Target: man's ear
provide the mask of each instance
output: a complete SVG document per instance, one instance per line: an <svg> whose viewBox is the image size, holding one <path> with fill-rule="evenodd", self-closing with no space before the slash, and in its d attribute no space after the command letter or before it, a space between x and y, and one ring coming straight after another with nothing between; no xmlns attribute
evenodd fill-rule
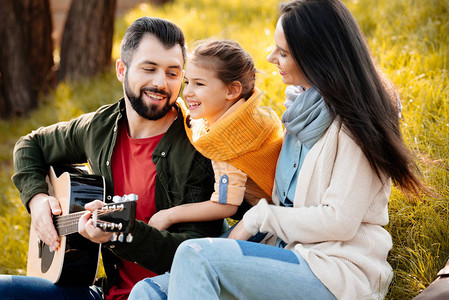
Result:
<svg viewBox="0 0 449 300"><path fill-rule="evenodd" d="M125 80L125 76L127 67L125 63L120 59L117 59L116 64L116 73L117 77L120 82L124 82Z"/></svg>
<svg viewBox="0 0 449 300"><path fill-rule="evenodd" d="M229 100L234 101L239 100L241 96L242 88L242 86L240 82L239 81L235 81L228 85L228 90L226 98Z"/></svg>

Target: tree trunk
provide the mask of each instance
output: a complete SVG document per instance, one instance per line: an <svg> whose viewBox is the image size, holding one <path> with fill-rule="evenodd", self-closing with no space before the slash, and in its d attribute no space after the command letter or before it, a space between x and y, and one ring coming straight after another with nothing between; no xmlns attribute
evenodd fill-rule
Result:
<svg viewBox="0 0 449 300"><path fill-rule="evenodd" d="M25 53L27 54L27 62L31 71L33 88L36 92L46 90L54 84L55 78L54 73L52 69L54 64L53 57L53 45L51 36L52 32L52 23L49 0L22 0L17 2L21 5L19 18L22 24L22 33L24 44Z"/></svg>
<svg viewBox="0 0 449 300"><path fill-rule="evenodd" d="M0 40L5 41L0 48L0 114L1 118L23 114L37 106L39 92L43 86L48 87L52 77L53 55L51 36L52 29L49 0L0 0Z"/></svg>
<svg viewBox="0 0 449 300"><path fill-rule="evenodd" d="M84 77L90 77L98 72L103 70L110 65L112 45L116 0L77 0L72 2L65 26L62 39L60 68L58 76L60 80L69 79L80 79Z"/></svg>
<svg viewBox="0 0 449 300"><path fill-rule="evenodd" d="M0 114L2 118L15 115L21 115L31 108L35 107L37 103L36 94L33 92L32 85L31 73L27 63L27 57L23 45L23 38L21 29L22 25L17 16L20 8L17 1L11 0L0 0L0 40L3 41L0 50L0 91L2 95L0 98Z"/></svg>

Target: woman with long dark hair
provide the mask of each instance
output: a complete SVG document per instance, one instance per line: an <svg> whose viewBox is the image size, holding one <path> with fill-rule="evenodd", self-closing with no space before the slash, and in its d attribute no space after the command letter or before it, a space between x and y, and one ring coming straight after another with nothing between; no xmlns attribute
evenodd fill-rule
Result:
<svg viewBox="0 0 449 300"><path fill-rule="evenodd" d="M172 299L383 299L394 274L386 258L392 246L391 235L382 227L388 224L388 203L392 181L406 192L419 193L423 186L416 175L411 157L401 138L398 116L400 106L392 86L377 69L372 59L364 37L350 12L339 0L296 0L282 4L275 34L276 47L268 57L268 61L276 65L283 80L288 86L286 90L286 110L282 118L286 130L285 137L277 166L272 200L274 205L269 204L263 199L246 213L227 239L202 239L185 241L178 249L172 268L168 296ZM261 244L244 241L257 232L268 233Z"/></svg>

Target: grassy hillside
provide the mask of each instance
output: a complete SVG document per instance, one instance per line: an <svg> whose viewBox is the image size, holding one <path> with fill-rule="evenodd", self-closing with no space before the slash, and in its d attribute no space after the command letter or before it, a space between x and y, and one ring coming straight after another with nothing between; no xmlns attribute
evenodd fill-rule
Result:
<svg viewBox="0 0 449 300"><path fill-rule="evenodd" d="M345 0L346 4L355 16L366 36L374 57L382 69L398 88L404 108L401 128L407 144L416 154L418 164L426 180L436 196L422 199L408 199L394 188L390 203L390 223L387 227L393 237L394 246L388 258L396 273L387 299L409 299L430 283L449 256L448 204L449 194L449 151L448 147L449 125L448 73L449 45L449 2L434 0ZM118 56L119 42L127 27L134 19L145 15L166 18L176 23L184 30L190 48L196 40L212 36L237 40L253 57L260 72L258 76L258 87L266 93L265 104L270 105L281 115L283 111L282 105L285 87L278 76L276 68L264 60L272 48L278 1L196 0L174 1L166 7L155 9L146 4L140 6L116 22L114 56ZM0 240L0 273L13 274L24 274L26 269L26 255L28 240L29 219L10 180L12 173L12 150L16 139L37 127L68 119L120 98L122 94L121 86L112 71L85 82L61 84L48 96L42 98L40 107L28 117L0 123L0 230L3 234Z"/></svg>

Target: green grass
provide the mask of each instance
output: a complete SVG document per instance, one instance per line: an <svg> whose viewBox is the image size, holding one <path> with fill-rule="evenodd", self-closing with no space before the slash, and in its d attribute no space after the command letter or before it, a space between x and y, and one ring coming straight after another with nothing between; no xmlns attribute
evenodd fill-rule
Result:
<svg viewBox="0 0 449 300"><path fill-rule="evenodd" d="M449 151L448 147L449 127L449 75L448 71L449 57L449 2L433 0L345 0L346 4L356 18L366 36L373 54L379 66L398 88L403 106L402 132L407 145L416 155L418 165L427 183L436 196L424 197L422 201L407 198L394 187L389 207L390 223L386 228L392 235L394 245L388 259L394 269L395 274L387 299L410 299L431 282L449 256L448 204L449 196ZM184 31L190 48L196 40L212 37L236 39L253 57L260 72L257 85L266 94L265 103L271 105L280 115L283 111L284 86L276 72L276 68L264 60L271 50L278 5L278 1L196 0L184 0L156 9L147 4L141 5L116 22L113 56L118 57L119 42L129 24L138 17L146 15L166 18L178 24ZM42 98L40 107L25 118L19 118L6 122L0 120L0 230L3 234L0 240L0 273L13 274L24 274L26 269L26 254L28 241L29 219L10 180L12 173L12 151L15 141L21 136L40 126L48 125L60 120L67 120L84 112L90 111L102 104L113 102L121 97L122 89L112 70L108 73L82 83L67 83L59 85L50 95Z"/></svg>

